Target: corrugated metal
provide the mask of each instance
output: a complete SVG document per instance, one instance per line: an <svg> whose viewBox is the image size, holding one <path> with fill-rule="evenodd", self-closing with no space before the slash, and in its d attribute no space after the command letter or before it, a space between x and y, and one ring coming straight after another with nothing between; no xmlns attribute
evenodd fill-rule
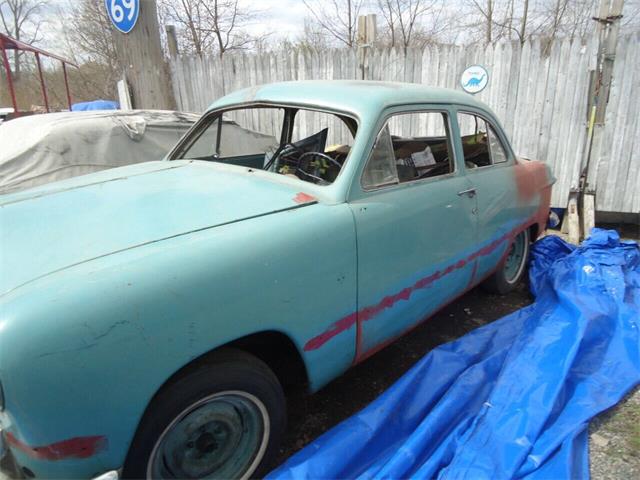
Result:
<svg viewBox="0 0 640 480"><path fill-rule="evenodd" d="M565 207L570 189L577 183L586 143L589 70L594 68L597 46L594 38L573 41L566 39L549 43L537 39L523 44L505 41L492 45L430 45L420 50L374 49L370 58L367 79L412 82L459 89L459 76L466 66L476 64L484 65L490 73L489 86L477 97L491 106L502 121L517 154L529 158L544 160L550 164L558 180L552 198L552 206ZM228 55L222 60L216 57L179 57L171 62L174 89L180 110L202 112L212 101L226 93L249 86L278 81L305 79L354 79L360 76L356 50L339 49L320 52L305 50L254 55ZM618 46L610 104L607 110L605 133L592 164L597 171L597 209L607 211L640 212L640 154L635 146L640 144L640 123L638 119L640 108L640 44L638 35L621 37Z"/></svg>

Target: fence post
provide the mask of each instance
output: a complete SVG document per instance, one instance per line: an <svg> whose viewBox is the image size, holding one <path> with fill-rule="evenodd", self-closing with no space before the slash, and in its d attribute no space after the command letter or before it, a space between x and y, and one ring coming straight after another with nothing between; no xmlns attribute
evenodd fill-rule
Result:
<svg viewBox="0 0 640 480"><path fill-rule="evenodd" d="M357 42L358 48L357 55L361 79L366 80L369 76L369 63L371 50L374 45L376 38L377 23L375 14L370 14L366 15L358 16L357 33Z"/></svg>
<svg viewBox="0 0 640 480"><path fill-rule="evenodd" d="M170 58L173 60L177 58L178 54L178 46L175 25L165 25L165 29L167 37L167 44Z"/></svg>

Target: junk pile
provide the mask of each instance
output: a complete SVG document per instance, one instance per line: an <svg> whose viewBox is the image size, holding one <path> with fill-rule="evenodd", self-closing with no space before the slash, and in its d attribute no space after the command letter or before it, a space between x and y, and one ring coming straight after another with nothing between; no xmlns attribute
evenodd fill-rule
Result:
<svg viewBox="0 0 640 480"><path fill-rule="evenodd" d="M615 231L596 229L579 248L551 235L533 245L529 279L536 303L431 351L369 406L322 435L270 474L270 479L293 478L499 478L588 478L588 420L614 405L640 381L640 250L635 242L622 242Z"/></svg>

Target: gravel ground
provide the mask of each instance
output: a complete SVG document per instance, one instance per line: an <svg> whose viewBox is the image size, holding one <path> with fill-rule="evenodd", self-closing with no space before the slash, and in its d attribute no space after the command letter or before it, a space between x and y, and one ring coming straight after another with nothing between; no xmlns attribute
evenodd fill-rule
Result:
<svg viewBox="0 0 640 480"><path fill-rule="evenodd" d="M640 478L640 388L637 388L615 407L597 417L590 425L590 463L592 478L597 479L623 479Z"/></svg>

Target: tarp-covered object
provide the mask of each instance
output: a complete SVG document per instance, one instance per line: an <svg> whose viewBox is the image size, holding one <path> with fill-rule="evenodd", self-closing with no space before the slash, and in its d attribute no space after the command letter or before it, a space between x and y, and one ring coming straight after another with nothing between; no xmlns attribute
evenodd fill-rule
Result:
<svg viewBox="0 0 640 480"><path fill-rule="evenodd" d="M75 112L78 111L84 111L107 110L118 110L119 106L118 102L110 100L93 100L95 101L80 102L72 104L71 110Z"/></svg>
<svg viewBox="0 0 640 480"><path fill-rule="evenodd" d="M616 232L594 229L590 238L577 248L553 236L546 237L534 244L530 274L531 286L537 297L535 303L431 351L373 403L309 444L267 478L488 478L588 478L588 420L616 403L640 381L640 255L637 243L621 243Z"/></svg>
<svg viewBox="0 0 640 480"><path fill-rule="evenodd" d="M59 180L121 166L148 161L161 160L195 122L199 119L200 115L169 111L134 110L130 111L107 111L73 112L45 114L15 119L0 125L0 194L14 192ZM248 148L260 153L278 142L274 137L245 129L232 120L224 118L221 127L220 152L221 156L233 156L245 154ZM208 128L190 150L192 157L210 160L217 141L217 128Z"/></svg>
<svg viewBox="0 0 640 480"><path fill-rule="evenodd" d="M125 112L116 111L63 112L22 117L0 124L0 194L13 192L55 181L139 162L162 159L199 117L198 115L167 111L134 110Z"/></svg>

